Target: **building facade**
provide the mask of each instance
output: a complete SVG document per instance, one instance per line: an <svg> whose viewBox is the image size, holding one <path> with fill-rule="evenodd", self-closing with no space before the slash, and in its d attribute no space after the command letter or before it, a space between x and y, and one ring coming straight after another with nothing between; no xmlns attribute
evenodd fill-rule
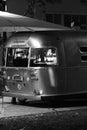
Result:
<svg viewBox="0 0 87 130"><path fill-rule="evenodd" d="M59 24L70 27L74 27L78 29L87 30L87 0L35 0L37 1L33 0L7 0L7 8L8 12L24 15L36 18L43 20L44 20L58 24Z"/></svg>

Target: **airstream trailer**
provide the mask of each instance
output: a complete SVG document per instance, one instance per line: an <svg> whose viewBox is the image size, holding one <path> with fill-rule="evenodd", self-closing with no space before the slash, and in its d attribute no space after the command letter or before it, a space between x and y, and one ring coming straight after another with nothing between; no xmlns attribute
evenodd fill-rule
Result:
<svg viewBox="0 0 87 130"><path fill-rule="evenodd" d="M27 99L31 100L35 100L54 99L54 97L59 97L73 96L82 94L86 96L87 94L87 32L73 31L43 31L41 32L18 32L13 35L8 39L4 45L2 60L2 64L3 64L0 71L0 81L1 93L4 97L5 96L13 97L13 99L19 99L20 101L24 101Z"/></svg>

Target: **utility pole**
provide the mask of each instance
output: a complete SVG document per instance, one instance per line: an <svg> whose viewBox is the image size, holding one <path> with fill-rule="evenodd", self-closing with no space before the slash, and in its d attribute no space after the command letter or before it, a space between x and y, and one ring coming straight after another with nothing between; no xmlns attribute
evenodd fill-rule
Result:
<svg viewBox="0 0 87 130"><path fill-rule="evenodd" d="M7 7L6 0L0 0L0 11L7 11ZM6 32L3 32L3 41L6 41L7 37L7 36Z"/></svg>

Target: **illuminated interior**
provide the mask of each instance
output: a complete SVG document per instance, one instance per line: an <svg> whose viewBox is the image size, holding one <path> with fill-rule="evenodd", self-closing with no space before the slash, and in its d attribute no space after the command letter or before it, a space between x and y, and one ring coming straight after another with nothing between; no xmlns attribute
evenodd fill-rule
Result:
<svg viewBox="0 0 87 130"><path fill-rule="evenodd" d="M57 49L53 47L47 47L43 48L30 48L32 49L28 48L7 48L6 64L7 67L29 67L27 66L34 67L42 67L56 65L58 64L57 57ZM31 53L29 55L29 52L31 49ZM5 61L4 59L3 61Z"/></svg>
<svg viewBox="0 0 87 130"><path fill-rule="evenodd" d="M30 64L31 68L32 66L37 67L42 67L46 66L55 65L57 64L57 53L56 48L55 48L49 47L51 48L32 48L31 53Z"/></svg>
<svg viewBox="0 0 87 130"><path fill-rule="evenodd" d="M11 67L28 67L28 58L29 52L29 48L8 48L7 51L7 57L6 62L6 66Z"/></svg>

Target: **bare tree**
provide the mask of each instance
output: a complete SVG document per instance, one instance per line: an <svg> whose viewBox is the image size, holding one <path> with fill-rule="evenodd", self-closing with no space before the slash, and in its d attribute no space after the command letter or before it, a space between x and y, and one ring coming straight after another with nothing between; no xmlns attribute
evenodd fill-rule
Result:
<svg viewBox="0 0 87 130"><path fill-rule="evenodd" d="M39 6L42 10L43 13L45 13L46 5L46 3L50 4L54 4L58 2L58 3L62 0L26 0L28 3L28 7L24 15L31 17L34 17L34 15L36 12L36 6Z"/></svg>
<svg viewBox="0 0 87 130"><path fill-rule="evenodd" d="M34 17L34 15L36 11L36 7L37 5L41 7L45 6L45 4L44 0L27 0L28 4L28 7L24 15L32 17Z"/></svg>

